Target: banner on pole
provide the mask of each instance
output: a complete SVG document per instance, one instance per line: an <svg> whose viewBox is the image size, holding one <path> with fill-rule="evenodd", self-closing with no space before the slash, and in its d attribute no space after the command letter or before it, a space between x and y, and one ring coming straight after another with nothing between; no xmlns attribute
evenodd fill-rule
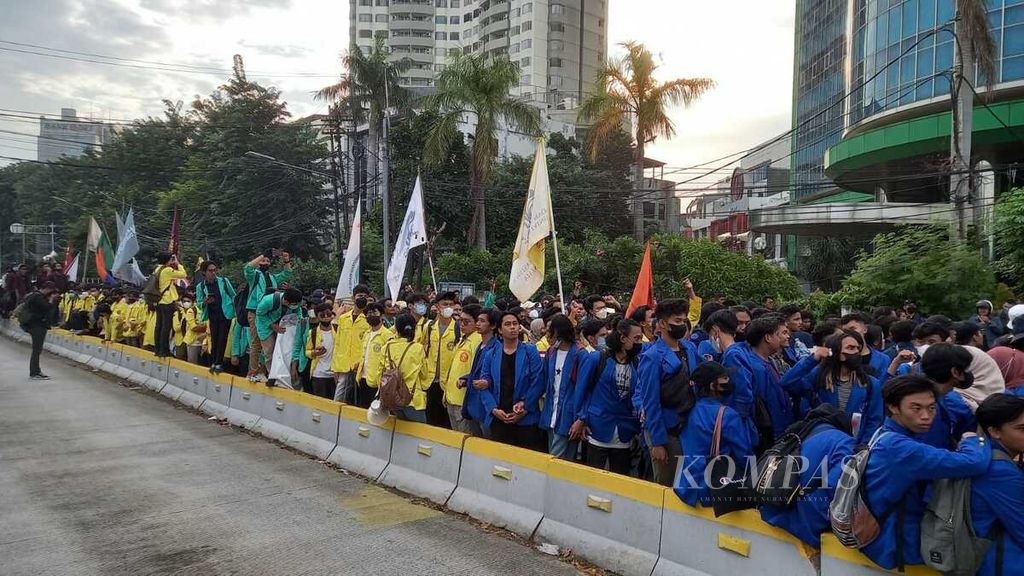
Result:
<svg viewBox="0 0 1024 576"><path fill-rule="evenodd" d="M513 253L513 258L509 282L509 288L520 301L528 300L542 285L544 280L546 239L553 232L553 216L551 212L551 194L546 161L544 142L538 141L532 175L516 242Z"/></svg>
<svg viewBox="0 0 1024 576"><path fill-rule="evenodd" d="M396 243L394 252L387 271L387 283L392 297L397 299L401 288L401 284L405 271L409 252L416 247L426 244L427 238L424 216L424 206L421 180L418 175L402 226Z"/></svg>
<svg viewBox="0 0 1024 576"><path fill-rule="evenodd" d="M359 283L361 250L361 200L358 200L356 208L356 212L354 216L344 262L335 293L335 298L352 297L354 287Z"/></svg>

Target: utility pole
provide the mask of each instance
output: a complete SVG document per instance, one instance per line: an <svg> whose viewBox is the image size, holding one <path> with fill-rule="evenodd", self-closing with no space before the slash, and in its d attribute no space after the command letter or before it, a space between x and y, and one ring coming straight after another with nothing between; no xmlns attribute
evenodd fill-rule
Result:
<svg viewBox="0 0 1024 576"><path fill-rule="evenodd" d="M55 253L55 226L52 222L49 226L50 230L51 248L51 253Z"/></svg>
<svg viewBox="0 0 1024 576"><path fill-rule="evenodd" d="M389 89L388 64L385 64L384 84L385 96L385 105L383 117L383 136L381 148L383 165L382 181L382 193L383 223L382 230L384 259L385 291L386 295L395 298L398 294L387 294L389 290L386 277L390 259L389 241L390 237L390 207L389 176L390 168L388 139L390 106L389 97Z"/></svg>
<svg viewBox="0 0 1024 576"><path fill-rule="evenodd" d="M338 261L339 271L343 264L344 260L342 246L342 215L343 211L340 206L339 173L336 155L335 137L337 129L334 106L329 109L326 127L330 142L330 163L333 176L332 180L333 198L333 207L335 239L335 247ZM346 235L348 235L347 217L345 223Z"/></svg>
<svg viewBox="0 0 1024 576"><path fill-rule="evenodd" d="M962 41L964 34L962 15L958 9L954 26L954 53L955 57L951 91L952 103L952 129L950 143L950 198L957 220L955 225L956 237L961 240L966 239L968 218L967 205L971 201L973 178L970 170L971 164L972 145L974 92L966 82L973 82L976 76L976 68L975 59L971 43Z"/></svg>

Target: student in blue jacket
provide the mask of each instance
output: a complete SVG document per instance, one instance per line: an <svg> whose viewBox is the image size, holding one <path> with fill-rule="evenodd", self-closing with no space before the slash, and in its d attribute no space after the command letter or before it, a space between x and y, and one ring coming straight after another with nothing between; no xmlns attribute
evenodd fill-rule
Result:
<svg viewBox="0 0 1024 576"><path fill-rule="evenodd" d="M587 465L625 475L629 475L632 465L632 454L631 443L640 431L640 423L633 410L631 396L638 376L637 365L642 344L643 332L641 326L632 320L622 319L612 324L610 334L607 338L608 352L589 354L580 371L577 386L578 404L580 408L578 423L584 429L574 431L587 440Z"/></svg>
<svg viewBox="0 0 1024 576"><path fill-rule="evenodd" d="M871 346L866 346L862 352L864 356L864 364L870 367L869 374L878 378L880 382L884 383L887 378L887 371L892 360L889 356ZM869 318L861 313L854 312L846 315L841 318L841 325L844 330L851 330L857 332L867 341L868 327L871 322Z"/></svg>
<svg viewBox="0 0 1024 576"><path fill-rule="evenodd" d="M753 441L749 428L737 412L724 403L733 390L729 369L716 362L708 362L698 367L692 375L697 395L697 402L689 414L681 439L683 458L680 474L673 489L681 500L694 507L699 503L708 507L712 505L711 494L706 483L705 471L713 452L713 439L717 422L721 421L718 455L733 459L737 471L747 470L748 457L753 455Z"/></svg>
<svg viewBox="0 0 1024 576"><path fill-rule="evenodd" d="M975 533L996 541L989 549L978 574L984 576L1008 575L1018 572L1024 564L1024 495L1024 472L1019 465L1021 455L1024 450L1024 398L1003 394L994 394L981 403L976 413L979 424L992 444L993 458L986 473L972 479L971 502L971 514Z"/></svg>
<svg viewBox="0 0 1024 576"><path fill-rule="evenodd" d="M878 538L862 549L863 553L882 568L889 569L923 563L920 551L920 524L925 505L925 489L930 481L947 478L955 479L976 476L988 469L991 453L989 445L974 432L964 432L956 452L932 446L920 439L932 427L938 407L938 391L931 379L918 375L892 377L883 387L883 398L889 416L876 436L864 474L864 487L868 498L867 505L882 527Z"/></svg>
<svg viewBox="0 0 1024 576"><path fill-rule="evenodd" d="M707 340L700 343L697 350L698 357L700 362L714 361L721 363L724 352L736 342L736 336L738 321L735 313L728 309L725 309L712 313L704 323L704 329L708 336Z"/></svg>
<svg viewBox="0 0 1024 576"><path fill-rule="evenodd" d="M500 327L501 345L491 352L487 362L483 363L480 380L473 383L487 386L480 396L486 410L483 425L491 429L492 440L547 453L547 441L543 432L538 426L540 419L540 399L544 391L544 365L535 346L520 341L521 326L517 313L503 310L500 314Z"/></svg>
<svg viewBox="0 0 1024 576"><path fill-rule="evenodd" d="M932 426L922 439L927 443L938 448L952 449L958 438L965 432L977 430L977 421L972 411L958 391L971 388L974 382L974 376L969 367L974 357L965 349L959 345L947 343L939 343L929 347L922 357L921 364L922 373L937 384L939 398L936 415Z"/></svg>
<svg viewBox="0 0 1024 576"><path fill-rule="evenodd" d="M654 473L654 482L671 487L675 477L676 459L681 455L679 437L682 430L682 423L679 411L686 407L686 401L693 398L690 388L690 374L696 366L696 360L684 342L689 330L687 301L680 299L667 299L659 302L655 309L655 318L658 326L659 338L642 352L638 366L638 393L644 443L649 449Z"/></svg>
<svg viewBox="0 0 1024 576"><path fill-rule="evenodd" d="M829 507L842 473L842 466L855 450L855 443L851 435L851 422L849 416L831 404L823 403L809 412L804 420L793 424L788 432L797 433L804 424L814 422L809 434L802 442L800 454L807 462L800 476L800 486L811 491L796 500L796 504L789 508L762 506L760 512L762 519L769 524L785 530L809 546L820 548L820 535L830 529Z"/></svg>
<svg viewBox="0 0 1024 576"><path fill-rule="evenodd" d="M488 390L489 384L481 378L483 369L490 361L490 357L494 350L501 347L501 339L497 334L501 318L500 312L493 308L485 308L478 313L476 323L477 331L481 336L481 344L475 355L471 372L465 385L467 391L463 403L463 417L478 422L485 437L490 437L490 428L484 426L488 413L483 397L484 391Z"/></svg>
<svg viewBox="0 0 1024 576"><path fill-rule="evenodd" d="M769 358L780 353L789 340L789 331L783 318L775 314L767 314L752 321L747 329L746 341L730 347L723 356L723 366L736 369L732 375L735 391L728 400L728 404L738 412L759 437L755 443L759 453L772 445L775 438L781 435L793 421L793 412L790 397L780 384L781 377Z"/></svg>
<svg viewBox="0 0 1024 576"><path fill-rule="evenodd" d="M852 423L852 432L858 445L864 444L883 423L884 413L880 382L864 370L862 351L864 342L858 333L848 330L839 335L828 336L822 346L814 348L813 355L802 360L784 375L780 384L791 394L806 402L806 406L814 407L823 404L830 404L849 416Z"/></svg>
<svg viewBox="0 0 1024 576"><path fill-rule="evenodd" d="M196 301L199 306L201 314L198 322L207 322L210 328L211 346L211 372L216 373L223 372L222 364L224 360L231 322L235 317L234 300L236 296L236 291L228 278L218 275L219 267L214 261L207 261L203 264L204 280L196 284Z"/></svg>
<svg viewBox="0 0 1024 576"><path fill-rule="evenodd" d="M570 440L570 429L576 421L579 410L576 397L576 387L582 361L589 354L576 344L575 330L569 318L562 314L556 314L550 318L547 340L551 344L544 357L544 404L540 416L539 427L547 433L549 453L556 458L573 459L578 449L578 437Z"/></svg>

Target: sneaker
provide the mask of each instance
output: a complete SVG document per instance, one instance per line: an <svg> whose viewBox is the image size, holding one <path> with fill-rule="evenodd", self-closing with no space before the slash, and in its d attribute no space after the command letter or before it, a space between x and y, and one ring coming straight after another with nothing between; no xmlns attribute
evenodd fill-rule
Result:
<svg viewBox="0 0 1024 576"><path fill-rule="evenodd" d="M49 380L52 379L48 376L44 374L40 373L35 375L30 376L31 381L32 380Z"/></svg>

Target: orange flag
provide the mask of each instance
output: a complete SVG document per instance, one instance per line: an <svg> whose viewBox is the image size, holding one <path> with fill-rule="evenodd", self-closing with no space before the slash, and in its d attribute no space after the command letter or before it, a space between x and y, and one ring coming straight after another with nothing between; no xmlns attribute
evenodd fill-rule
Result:
<svg viewBox="0 0 1024 576"><path fill-rule="evenodd" d="M645 305L652 307L655 305L652 268L651 259L651 243L647 242L642 262L636 284L632 294L626 313L627 318L639 307Z"/></svg>

